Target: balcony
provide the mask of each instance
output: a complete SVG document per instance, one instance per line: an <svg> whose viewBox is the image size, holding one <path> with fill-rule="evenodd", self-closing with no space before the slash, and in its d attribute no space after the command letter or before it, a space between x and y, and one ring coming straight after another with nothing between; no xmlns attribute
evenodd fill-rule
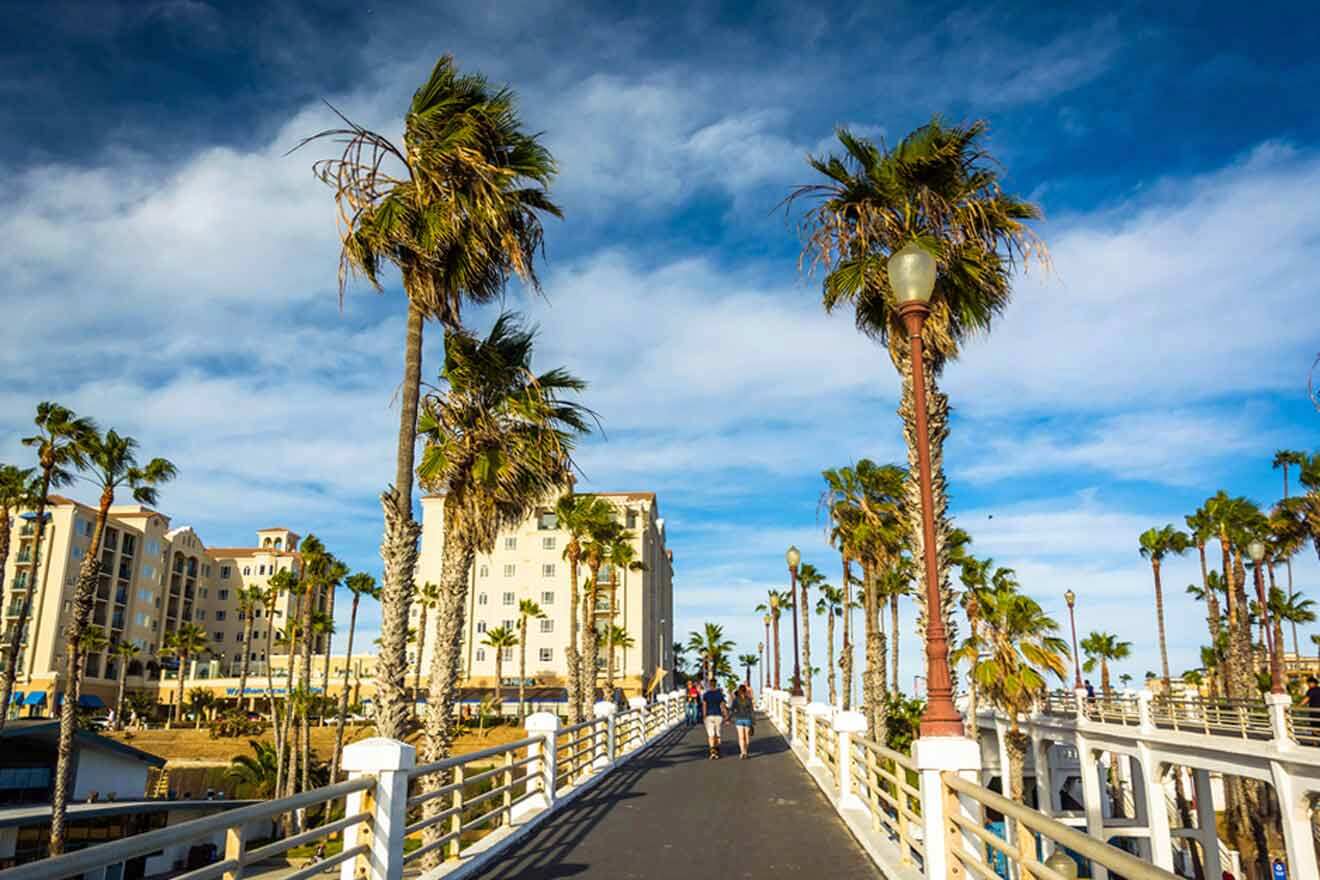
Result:
<svg viewBox="0 0 1320 880"><path fill-rule="evenodd" d="M120 588L116 590L115 599L116 604L123 605L127 604L128 592L125 588Z"/></svg>

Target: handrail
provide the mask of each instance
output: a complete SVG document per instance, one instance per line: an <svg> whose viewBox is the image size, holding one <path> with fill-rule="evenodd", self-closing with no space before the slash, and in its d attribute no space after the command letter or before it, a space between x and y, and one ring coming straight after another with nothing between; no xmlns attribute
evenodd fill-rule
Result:
<svg viewBox="0 0 1320 880"><path fill-rule="evenodd" d="M459 755L428 764L418 766L408 772L410 780L421 776L428 775L462 765L492 757L498 757L509 751L515 751L533 744L538 744L542 741L541 737L529 737L509 743L495 746L476 752Z"/></svg>
<svg viewBox="0 0 1320 880"><path fill-rule="evenodd" d="M269 820L294 810L326 802L373 787L376 781L368 776L297 794L287 798L249 805L118 840L92 846L75 852L36 861L8 869L5 873L5 880L45 880L82 874L100 867L121 862L218 831L222 831L254 821Z"/></svg>
<svg viewBox="0 0 1320 880"><path fill-rule="evenodd" d="M1128 853L1052 819L1037 811L997 794L954 773L947 771L941 774L941 780L946 787L1010 818L1077 853L1125 876L1130 880L1180 880L1177 875L1154 866Z"/></svg>

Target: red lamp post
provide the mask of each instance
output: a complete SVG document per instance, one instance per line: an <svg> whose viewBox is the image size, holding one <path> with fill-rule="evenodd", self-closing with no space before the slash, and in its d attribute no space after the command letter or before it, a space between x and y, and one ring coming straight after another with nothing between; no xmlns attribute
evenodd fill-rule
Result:
<svg viewBox="0 0 1320 880"><path fill-rule="evenodd" d="M1255 586L1261 610L1266 636L1266 647L1269 657L1271 680L1271 694L1284 694L1285 690L1282 677L1281 662L1279 651L1280 646L1276 643L1262 572L1262 568L1266 550L1264 543L1255 539L1248 546L1248 553L1254 564L1254 574Z"/></svg>
<svg viewBox="0 0 1320 880"><path fill-rule="evenodd" d="M1072 590L1067 590L1065 594L1065 598L1069 612L1071 630L1075 677L1074 684L1074 690L1080 690L1083 686L1080 674L1080 657L1077 640L1074 608L1076 596Z"/></svg>
<svg viewBox="0 0 1320 880"><path fill-rule="evenodd" d="M790 546L786 554L786 561L790 572L791 584L790 592L792 596L794 667L792 687L790 692L792 697L800 697L804 695L801 681L800 656L798 638L798 614L797 583L798 568L800 561L800 553L796 546Z"/></svg>

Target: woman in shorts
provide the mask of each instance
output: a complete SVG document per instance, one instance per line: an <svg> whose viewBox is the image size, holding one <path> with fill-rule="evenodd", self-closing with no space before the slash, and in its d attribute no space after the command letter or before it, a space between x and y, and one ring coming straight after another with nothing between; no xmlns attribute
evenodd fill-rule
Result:
<svg viewBox="0 0 1320 880"><path fill-rule="evenodd" d="M736 728L740 755L740 759L747 759L749 755L750 737L753 729L754 713L754 704L750 688L745 684L741 684L736 691L730 707L730 711Z"/></svg>

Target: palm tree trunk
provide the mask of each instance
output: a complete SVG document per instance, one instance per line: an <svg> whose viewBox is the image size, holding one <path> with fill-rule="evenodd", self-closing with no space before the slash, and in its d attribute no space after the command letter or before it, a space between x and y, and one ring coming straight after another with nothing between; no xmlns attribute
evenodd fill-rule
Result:
<svg viewBox="0 0 1320 880"><path fill-rule="evenodd" d="M875 740L883 741L886 712L885 700L886 694L886 661L885 638L879 627L880 605L877 577L873 564L864 563L863 572L864 608L866 636L866 657L867 663L863 678L863 700L868 720L868 731Z"/></svg>
<svg viewBox="0 0 1320 880"><path fill-rule="evenodd" d="M312 620L314 607L317 603L317 586L313 584L309 588L302 610L301 669L301 686L304 693L299 721L301 759L300 778L302 791L310 790L310 721L312 693L312 661L313 639Z"/></svg>
<svg viewBox="0 0 1320 880"><path fill-rule="evenodd" d="M1161 576L1161 568L1159 559L1152 559L1151 562L1154 579L1155 599L1158 637L1160 652L1162 672L1166 695L1172 695L1171 682L1168 660Z"/></svg>
<svg viewBox="0 0 1320 880"><path fill-rule="evenodd" d="M40 492L36 505L32 555L28 564L29 576L24 588L20 614L14 624L11 632L3 670L3 686L0 691L0 731L4 728L7 719L18 668L18 658L21 646L23 631L27 625L31 613L32 597L38 587L42 541L45 530L45 514L50 486L52 468L43 466ZM5 534L8 542L9 531L7 527Z"/></svg>
<svg viewBox="0 0 1320 880"><path fill-rule="evenodd" d="M243 654L240 667L240 678L238 690L238 708L246 713L246 686L249 676L251 652L251 640L254 621L254 614L255 608L249 608L246 613L242 649Z"/></svg>
<svg viewBox="0 0 1320 880"><path fill-rule="evenodd" d="M351 604L350 621L347 643L343 686L340 694L335 747L333 752L329 784L335 784L338 780L338 775L342 754L344 734L348 709L350 668L357 613L360 600L360 595L354 592Z"/></svg>
<svg viewBox="0 0 1320 880"><path fill-rule="evenodd" d="M273 605L267 607L267 625L265 641L265 663L267 682L268 705L273 737L277 754L275 782L278 797L284 763L285 745L281 724L281 714L278 709L275 697L274 676L272 661L274 618Z"/></svg>
<svg viewBox="0 0 1320 880"><path fill-rule="evenodd" d="M178 678L177 697L175 711L174 723L181 726L183 722L183 702L185 690L185 684L187 665L189 658L189 654L180 654L179 658L177 674Z"/></svg>
<svg viewBox="0 0 1320 880"><path fill-rule="evenodd" d="M617 595L617 566L611 565L610 587L609 585L610 610L606 632L607 662L607 691L606 698L611 699L613 694L615 669L614 660L614 624Z"/></svg>
<svg viewBox="0 0 1320 880"><path fill-rule="evenodd" d="M581 658L578 648L578 618L580 601L579 584L579 558L575 543L567 548L569 561L570 579L570 605L569 642L566 650L567 676L567 695L570 725L578 723L582 720L582 703L580 683L580 672Z"/></svg>
<svg viewBox="0 0 1320 880"><path fill-rule="evenodd" d="M937 572L941 608L936 611L943 614L950 656L957 642L954 596L948 582L947 542L951 526L947 514L947 484L943 469L943 445L949 433L949 412L948 397L936 387L937 367L928 354L924 371L928 429L932 508L936 546ZM908 461L908 477L905 484L905 500L908 510L921 511L922 503L916 432L915 394L910 357L903 356L899 364L902 383L901 397L898 412L902 421ZM920 566L917 581L918 630L924 645L926 621L926 575ZM912 559L924 559L924 535L920 517L913 516L910 536ZM949 667L953 676L955 665L950 658Z"/></svg>
<svg viewBox="0 0 1320 880"><path fill-rule="evenodd" d="M502 717L503 713L502 677L503 655L504 647L495 647L495 665L496 669L495 682L495 704L497 708L497 718Z"/></svg>
<svg viewBox="0 0 1320 880"><path fill-rule="evenodd" d="M829 702L831 706L837 706L836 671L834 661L834 645L835 625L833 609L827 606L827 654L828 690Z"/></svg>
<svg viewBox="0 0 1320 880"><path fill-rule="evenodd" d="M381 597L381 644L376 671L377 701L377 728L381 737L403 740L412 709L407 699L405 680L407 667L406 656L409 609L413 594L420 527L413 518L412 493L422 355L423 316L419 307L410 299L408 308L403 382L400 389L401 410L396 455L396 475L394 484L382 493L381 500L384 517L384 530L381 551L383 566ZM411 287L412 279L405 273L404 281L405 291Z"/></svg>
<svg viewBox="0 0 1320 880"><path fill-rule="evenodd" d="M1009 761L1008 776L1009 782L1008 787L1010 799L1025 806L1024 762L1026 750L1029 738L1019 729L1016 712L1010 712L1011 724L1005 743ZM1026 826L1019 822L1012 821L1016 833L1016 843L1020 852L1035 854L1036 846L1034 835ZM1011 821L1005 816L1005 823Z"/></svg>
<svg viewBox="0 0 1320 880"><path fill-rule="evenodd" d="M323 658L323 699L320 704L321 710L320 725L325 726L325 711L328 706L332 651L335 598L335 586L331 584L326 587L327 593L326 613L329 624L325 633L326 642Z"/></svg>
<svg viewBox="0 0 1320 880"><path fill-rule="evenodd" d="M800 591L800 618L802 634L802 669L804 696L809 703L813 701L812 674L810 643L810 629L809 625L810 609L808 590L807 584L799 581Z"/></svg>
<svg viewBox="0 0 1320 880"><path fill-rule="evenodd" d="M891 620L891 647L892 689L894 693L901 693L899 670L900 650L899 627L899 597L896 592L889 597Z"/></svg>
<svg viewBox="0 0 1320 880"><path fill-rule="evenodd" d="M420 608L419 621L417 633L418 650L414 673L413 702L415 713L417 698L420 694L420 681L423 663L424 646L426 638L426 627L428 612L428 605L423 601Z"/></svg>
<svg viewBox="0 0 1320 880"><path fill-rule="evenodd" d="M461 665L462 637L470 573L475 553L470 541L452 529L445 529L440 586L433 629L433 651L424 724L424 734L421 745L423 763L431 763L450 757L455 733L454 710ZM433 774L424 778L424 791L433 791L449 783L448 774ZM433 817L447 807L440 798L433 798L424 804L424 816ZM423 869L429 869L440 863L444 854L437 849L423 857ZM437 825L425 830L423 844L437 840L446 830ZM446 501L446 522L460 522L462 518L450 509Z"/></svg>
<svg viewBox="0 0 1320 880"><path fill-rule="evenodd" d="M126 672L130 659L126 656L121 656L118 678L116 702L114 712L114 730L123 730L123 705L126 683Z"/></svg>
<svg viewBox="0 0 1320 880"><path fill-rule="evenodd" d="M774 686L775 690L781 690L781 675L780 671L781 667L780 646L779 617L779 613L772 613L773 633L774 665Z"/></svg>
<svg viewBox="0 0 1320 880"><path fill-rule="evenodd" d="M842 553L842 560L844 602L841 653L841 675L842 695L841 706L844 711L851 711L853 672L853 654L851 624L852 607L851 592L850 561L847 553Z"/></svg>
<svg viewBox="0 0 1320 880"><path fill-rule="evenodd" d="M582 695L584 703L584 712L590 717L590 708L595 704L596 672L598 659L599 641L595 625L595 609L598 598L598 566L589 565L589 584L583 614L583 622Z"/></svg>
<svg viewBox="0 0 1320 880"><path fill-rule="evenodd" d="M523 615L520 626L520 654L518 691L519 713L519 724L522 725L526 716L526 699L525 694L528 617Z"/></svg>

